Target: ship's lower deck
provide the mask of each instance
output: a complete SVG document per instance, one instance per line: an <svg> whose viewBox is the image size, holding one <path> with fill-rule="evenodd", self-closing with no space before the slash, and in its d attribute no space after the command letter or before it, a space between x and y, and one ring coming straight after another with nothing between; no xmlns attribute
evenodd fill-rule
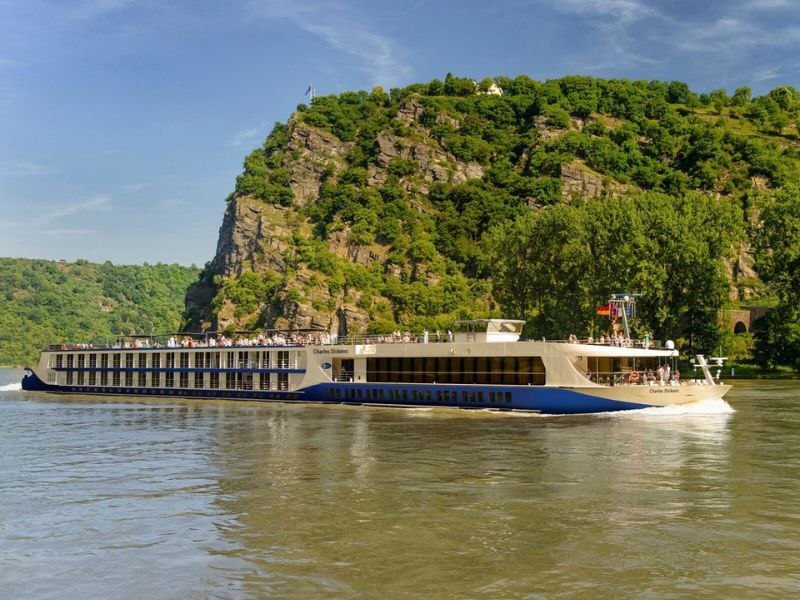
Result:
<svg viewBox="0 0 800 600"><path fill-rule="evenodd" d="M243 390L192 388L153 388L46 384L32 370L23 381L23 388L32 391L80 395L243 400L250 401L293 402L411 407L451 407L471 409L518 410L550 414L571 414L618 411L693 402L714 397L720 397L727 391L728 386L685 385L664 387L632 386L619 386L615 388L569 388L550 386L496 386L436 384L426 385L399 383L393 384L379 383L326 382L291 391L271 390Z"/></svg>

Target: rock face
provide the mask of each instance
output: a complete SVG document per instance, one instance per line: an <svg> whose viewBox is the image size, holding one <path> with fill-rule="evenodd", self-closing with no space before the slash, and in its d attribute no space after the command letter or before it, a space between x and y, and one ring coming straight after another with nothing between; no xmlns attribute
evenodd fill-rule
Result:
<svg viewBox="0 0 800 600"><path fill-rule="evenodd" d="M442 148L433 139L417 142L411 142L406 138L402 138L391 132L383 132L377 136L375 147L376 153L376 165L370 165L368 172L370 185L380 185L386 181L389 175L388 170L393 160L398 158L413 161L423 180L430 183L443 182L454 184L463 183L470 179L478 179L484 175L484 169L479 163L475 162L464 163Z"/></svg>
<svg viewBox="0 0 800 600"><path fill-rule="evenodd" d="M338 140L333 134L307 125L294 118L289 122L290 134L290 140L288 144L289 153L298 158L288 162L287 167L291 177L289 184L292 190L296 203L301 206L317 199L323 177L330 168L335 174L345 167L344 159L352 149L352 145Z"/></svg>
<svg viewBox="0 0 800 600"><path fill-rule="evenodd" d="M287 240L291 235L291 230L284 225L286 210L246 197L239 197L231 200L224 216L220 230L216 254L211 264L212 273L220 275L226 278L241 276L245 264L248 269L260 262L266 267L281 271L285 269L285 252L288 246Z"/></svg>
<svg viewBox="0 0 800 600"><path fill-rule="evenodd" d="M342 335L365 332L370 320L369 300L359 290L341 288L313 271L297 267L298 251L292 242L295 231L310 236L313 225L304 214L304 208L317 203L323 182L328 178L335 180L347 166L348 158L354 150L352 143L342 141L327 131L304 123L297 114L288 121L288 137L282 162L294 200L291 207L277 206L247 195L232 195L224 215L215 255L200 280L187 291L185 319L187 329L244 329L252 326L324 329ZM436 182L456 184L483 177L485 168L478 163L461 161L441 146L419 122L425 108L413 97L402 105L395 118L415 134L403 137L390 130L378 132L374 144L374 157L367 169L367 186L376 187L388 181L391 165L398 159L414 162L414 173L401 177L400 186L417 194L427 193L429 185ZM399 279L404 268L387 262L388 248L378 243L362 243L355 239L349 225L344 224L327 235L327 248L333 255L365 268L379 263L384 272ZM242 311L224 290L248 273L281 279L283 285L273 297L264 299L252 310ZM438 283L438 276L416 271L410 277L425 277L428 282ZM461 126L451 117L439 115L452 127ZM426 210L413 198L410 203L418 210Z"/></svg>
<svg viewBox="0 0 800 600"><path fill-rule="evenodd" d="M566 199L575 199L586 200L608 196L615 197L633 190L630 186L625 186L602 175L592 170L579 160L575 160L569 163L561 165L562 196Z"/></svg>

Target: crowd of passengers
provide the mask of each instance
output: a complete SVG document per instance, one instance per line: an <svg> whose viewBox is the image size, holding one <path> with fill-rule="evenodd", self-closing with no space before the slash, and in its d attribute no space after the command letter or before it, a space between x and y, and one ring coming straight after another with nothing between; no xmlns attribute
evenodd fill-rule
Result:
<svg viewBox="0 0 800 600"><path fill-rule="evenodd" d="M328 345L340 342L336 333L323 332L318 335L306 334L290 334L276 333L272 335L259 334L255 337L228 337L224 335L202 339L195 339L189 336L178 337L172 336L166 341L154 341L145 338L118 342L113 345L112 349L149 348L198 348L221 347L279 346ZM438 330L431 332L425 330L419 335L397 330L389 334L369 335L350 340L340 340L344 343L363 343L367 344L384 343L429 343L450 342L454 341L454 333L448 329L445 334ZM591 335L585 340L581 340L573 334L567 339L571 343L582 343L606 345L622 347L631 347L635 345L647 348L653 346L651 334L646 335L644 340L632 340L623 336L619 331L595 340ZM61 350L90 350L95 348L94 344L80 343L61 346Z"/></svg>
<svg viewBox="0 0 800 600"><path fill-rule="evenodd" d="M272 335L259 334L255 337L228 337L224 335L202 339L195 339L189 336L177 337L173 336L165 341L155 341L144 338L131 341L121 341L113 344L112 349L188 348L275 346L331 345L346 341L339 339L336 333L323 332L318 335L306 334L290 334L276 333ZM437 330L433 334L425 329L421 335L414 335L409 332L396 331L389 334L372 335L361 337L356 340L347 340L348 342L369 344L380 343L423 343L448 341L453 342L454 336L450 329L444 334ZM80 343L61 346L62 350L87 350L96 349L93 344Z"/></svg>
<svg viewBox="0 0 800 600"><path fill-rule="evenodd" d="M650 348L653 344L652 339L652 334L647 334L643 340L634 340L624 336L620 331L606 336L600 336L596 341L591 335L585 340L581 340L573 334L569 336L568 341L571 343L583 343L605 345L617 347L629 347L640 346L646 349Z"/></svg>
<svg viewBox="0 0 800 600"><path fill-rule="evenodd" d="M660 365L657 369L647 369L640 372L636 370L614 374L614 383L618 384L663 385L676 385L680 383L680 373L677 369L673 371L668 363ZM609 375L587 372L586 377L595 383L607 384L611 383Z"/></svg>

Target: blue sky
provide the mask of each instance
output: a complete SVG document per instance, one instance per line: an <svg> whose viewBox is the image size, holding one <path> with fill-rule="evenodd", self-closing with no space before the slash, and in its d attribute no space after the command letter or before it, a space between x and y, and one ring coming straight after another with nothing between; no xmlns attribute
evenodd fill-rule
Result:
<svg viewBox="0 0 800 600"><path fill-rule="evenodd" d="M448 71L480 80L485 76L526 74L541 80L569 74L686 81L697 92L748 85L758 94L785 84L800 88L800 2L785 0L549 0L407 0L227 0L0 0L0 256L102 261L204 263L213 257L224 205L246 153L261 143L275 121L286 121L312 81L319 94L383 86L389 88L443 77Z"/></svg>

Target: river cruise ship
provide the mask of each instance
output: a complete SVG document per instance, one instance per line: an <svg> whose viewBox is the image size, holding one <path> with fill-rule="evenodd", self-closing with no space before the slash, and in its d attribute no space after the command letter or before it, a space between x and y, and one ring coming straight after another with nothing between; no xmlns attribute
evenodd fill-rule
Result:
<svg viewBox="0 0 800 600"><path fill-rule="evenodd" d="M106 346L78 345L53 346L42 352L37 367L28 369L22 383L23 390L84 395L110 395L230 399L254 401L303 402L414 407L442 406L475 409L515 410L554 414L605 412L687 403L722 397L731 386L721 384L702 355L696 358L697 376L681 376L676 369L677 352L671 346L657 347L652 342L613 338L607 340L519 341L524 321L499 319L460 321L455 332L389 335L340 338L310 333L290 335L273 332L269 335L231 340L213 338L173 340L160 344L149 340L128 341Z"/></svg>

